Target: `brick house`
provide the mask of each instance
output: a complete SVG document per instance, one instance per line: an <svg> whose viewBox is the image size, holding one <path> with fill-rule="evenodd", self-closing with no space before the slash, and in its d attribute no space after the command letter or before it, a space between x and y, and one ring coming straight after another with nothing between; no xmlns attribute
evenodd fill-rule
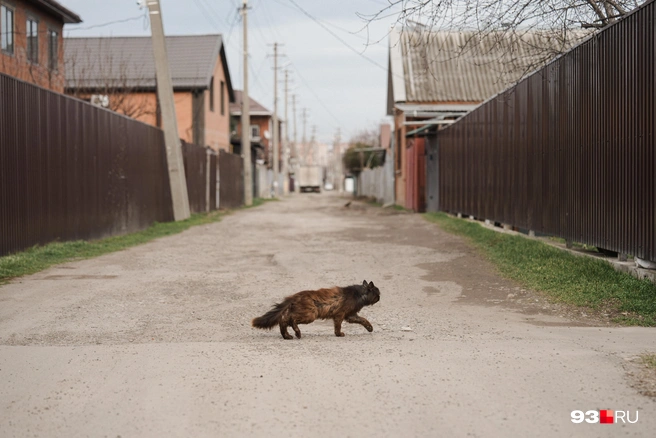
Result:
<svg viewBox="0 0 656 438"><path fill-rule="evenodd" d="M249 106L250 120L252 157L253 161L259 160L260 162L270 166L273 154L272 148L273 136L273 115L272 111L268 109L251 97L249 95ZM233 153L241 154L241 121L243 98L243 94L241 90L235 90L235 102L230 104L230 110L232 129L232 141ZM282 136L282 120L279 118L279 131Z"/></svg>
<svg viewBox="0 0 656 438"><path fill-rule="evenodd" d="M154 126L162 126L157 102L155 64L150 37L97 37L93 38L65 38L64 45L66 68L66 92ZM179 137L189 143L208 146L214 150L230 151L230 119L229 104L235 100L222 35L167 36L166 41L171 77L173 84Z"/></svg>
<svg viewBox="0 0 656 438"><path fill-rule="evenodd" d="M37 85L59 92L64 92L65 81L63 63L62 32L65 24L82 23L80 17L53 0L0 0L0 72Z"/></svg>

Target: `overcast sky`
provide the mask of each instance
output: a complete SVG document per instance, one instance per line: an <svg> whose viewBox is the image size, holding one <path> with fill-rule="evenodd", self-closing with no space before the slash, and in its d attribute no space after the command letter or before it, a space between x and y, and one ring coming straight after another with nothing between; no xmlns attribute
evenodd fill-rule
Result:
<svg viewBox="0 0 656 438"><path fill-rule="evenodd" d="M249 33L248 42L250 55L249 90L252 97L268 108L273 109L273 42L281 43L279 66L290 69L291 91L297 95L297 128L299 142L302 136L301 108L308 107L307 135L309 140L312 125L316 125L318 141L332 143L337 128L342 128L342 139L346 140L360 130L374 128L385 120L387 84L388 42L387 34L396 17L392 15L365 28L365 22L357 14L372 14L388 6L387 0L249 0ZM224 35L232 83L235 88L242 89L242 20L236 9L241 6L242 0L161 0L166 35L178 35L220 33ZM84 22L79 25L66 25L64 36L128 36L151 35L144 10L140 10L135 0L59 0L59 2L79 15ZM283 74L279 73L279 114L284 115ZM289 119L293 118L289 99Z"/></svg>

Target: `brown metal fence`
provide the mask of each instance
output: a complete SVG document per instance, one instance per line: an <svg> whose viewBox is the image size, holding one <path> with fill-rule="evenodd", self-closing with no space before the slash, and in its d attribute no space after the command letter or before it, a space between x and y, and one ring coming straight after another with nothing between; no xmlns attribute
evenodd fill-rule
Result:
<svg viewBox="0 0 656 438"><path fill-rule="evenodd" d="M0 74L0 256L36 245L58 240L93 239L140 230L157 221L168 221L173 219L162 131L158 129L79 101Z"/></svg>
<svg viewBox="0 0 656 438"><path fill-rule="evenodd" d="M209 187L208 162L209 156L206 148L193 144L182 141L182 150L189 203L191 213L208 212L207 204L209 201L208 193Z"/></svg>
<svg viewBox="0 0 656 438"><path fill-rule="evenodd" d="M243 159L238 155L226 152L222 150L219 154L218 161L219 193L219 208L234 208L243 205L244 194L243 173Z"/></svg>
<svg viewBox="0 0 656 438"><path fill-rule="evenodd" d="M216 153L214 153L209 156L210 158L210 174L209 181L210 185L209 190L209 194L210 210L213 211L218 208L217 203L217 196L218 174L218 158Z"/></svg>
<svg viewBox="0 0 656 438"><path fill-rule="evenodd" d="M472 215L656 261L655 230L656 165L655 161L656 41L655 2L650 2L535 73L517 85L487 102L450 127L438 133L439 163L439 201L441 210Z"/></svg>

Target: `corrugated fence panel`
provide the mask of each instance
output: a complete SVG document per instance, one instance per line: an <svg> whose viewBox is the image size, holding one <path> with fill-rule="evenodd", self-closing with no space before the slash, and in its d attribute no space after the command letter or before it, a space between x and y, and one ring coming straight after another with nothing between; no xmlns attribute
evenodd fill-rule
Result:
<svg viewBox="0 0 656 438"><path fill-rule="evenodd" d="M655 217L656 177L655 131L656 123L656 87L654 79L656 44L655 3L652 1L554 61L513 87L488 101L453 125L438 132L440 209L486 219L656 261L656 228Z"/></svg>
<svg viewBox="0 0 656 438"><path fill-rule="evenodd" d="M79 239L95 239L142 229L156 221L169 221L173 219L163 136L161 130L72 98L0 74L0 255L6 255L38 244Z"/></svg>
<svg viewBox="0 0 656 438"><path fill-rule="evenodd" d="M218 165L217 156L214 152L210 157L210 167L209 165L210 173L209 177L210 185L209 189L210 191L209 196L210 206L210 210L213 211L217 209L217 183L216 185L218 174Z"/></svg>
<svg viewBox="0 0 656 438"><path fill-rule="evenodd" d="M219 181L219 208L235 208L243 205L244 195L243 172L243 160L241 156L220 150L218 160L219 169L218 173Z"/></svg>
<svg viewBox="0 0 656 438"><path fill-rule="evenodd" d="M190 210L193 213L206 212L206 208L208 184L209 183L207 171L208 171L207 164L208 157L207 148L182 141L182 149L189 202Z"/></svg>

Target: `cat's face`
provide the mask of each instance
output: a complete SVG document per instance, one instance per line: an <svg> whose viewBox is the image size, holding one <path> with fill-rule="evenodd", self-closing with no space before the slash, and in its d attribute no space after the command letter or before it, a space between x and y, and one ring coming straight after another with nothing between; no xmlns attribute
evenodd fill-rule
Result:
<svg viewBox="0 0 656 438"><path fill-rule="evenodd" d="M377 303L380 299L380 292L378 288L374 285L373 281L368 283L367 284L366 279L363 283L363 287L365 288L365 295L369 304L373 304Z"/></svg>

